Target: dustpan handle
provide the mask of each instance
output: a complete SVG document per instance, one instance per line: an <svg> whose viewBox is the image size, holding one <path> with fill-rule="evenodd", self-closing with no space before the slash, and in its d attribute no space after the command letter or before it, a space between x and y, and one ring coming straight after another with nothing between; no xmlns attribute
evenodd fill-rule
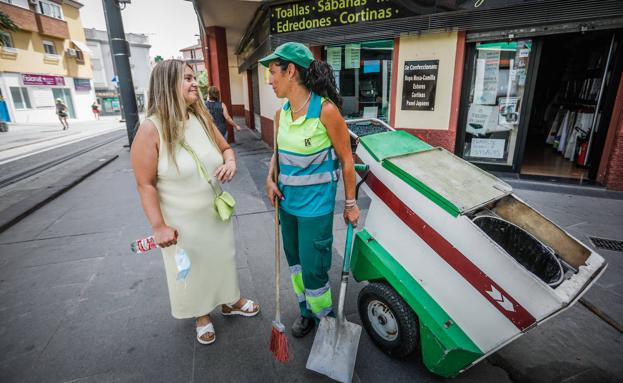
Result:
<svg viewBox="0 0 623 383"><path fill-rule="evenodd" d="M343 262L342 275L348 275L350 268L350 264L352 244L353 231L353 227L351 223L348 224L344 256L343 258Z"/></svg>

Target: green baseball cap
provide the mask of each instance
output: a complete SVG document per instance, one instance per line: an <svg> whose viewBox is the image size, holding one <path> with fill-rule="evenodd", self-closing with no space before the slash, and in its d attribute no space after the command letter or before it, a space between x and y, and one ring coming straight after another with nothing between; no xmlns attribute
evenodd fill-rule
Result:
<svg viewBox="0 0 623 383"><path fill-rule="evenodd" d="M268 67L271 61L282 59L296 64L304 68L308 68L314 60L314 57L311 51L303 44L294 42L287 42L277 47L273 53L259 60L259 63L266 67Z"/></svg>

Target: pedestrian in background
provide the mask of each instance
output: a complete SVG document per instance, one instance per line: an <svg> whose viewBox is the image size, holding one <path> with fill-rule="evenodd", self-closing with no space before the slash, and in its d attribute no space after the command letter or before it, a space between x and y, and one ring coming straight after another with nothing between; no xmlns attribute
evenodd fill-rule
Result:
<svg viewBox="0 0 623 383"><path fill-rule="evenodd" d="M220 90L215 86L210 86L207 91L208 95L208 99L205 104L211 115L218 129L227 140L227 128L226 123L228 123L238 131L241 130L240 126L232 119L228 112L226 105L220 100Z"/></svg>
<svg viewBox="0 0 623 383"><path fill-rule="evenodd" d="M99 120L100 114L100 106L97 101L98 100L94 100L93 104L91 105L92 111L96 120Z"/></svg>
<svg viewBox="0 0 623 383"><path fill-rule="evenodd" d="M69 128L67 120L68 114L68 109L66 105L61 98L57 98L56 101L56 113L63 127L63 130L67 130Z"/></svg>
<svg viewBox="0 0 623 383"><path fill-rule="evenodd" d="M274 207L275 198L279 198L279 213L285 253L290 269L294 291L299 301L300 315L292 326L292 336L301 337L309 333L322 317L332 314L332 301L328 272L331 266L333 217L340 163L345 187L345 208L343 213L344 221L356 227L360 212L355 200L355 172L347 126L340 112L341 102L331 67L327 63L315 60L310 50L302 44L289 42L281 45L273 53L259 61L270 70L270 82L277 97L288 100L275 116L276 152L272 159L266 183L268 197ZM274 182L275 171L279 182Z"/></svg>
<svg viewBox="0 0 623 383"><path fill-rule="evenodd" d="M237 172L234 152L216 127L199 95L198 86L192 68L182 60L165 60L156 65L151 74L147 107L147 118L139 127L131 149L131 158L142 206L151 225L157 245L162 248L172 314L177 319L196 317L196 338L201 345L215 342L215 332L209 315L218 305L223 315L255 316L261 308L251 300L241 298L236 271L232 220L223 221L216 212L214 204L215 192L199 170L201 163L211 182L229 182ZM185 282L177 282L176 250L179 246L184 249L191 263L191 268Z"/></svg>

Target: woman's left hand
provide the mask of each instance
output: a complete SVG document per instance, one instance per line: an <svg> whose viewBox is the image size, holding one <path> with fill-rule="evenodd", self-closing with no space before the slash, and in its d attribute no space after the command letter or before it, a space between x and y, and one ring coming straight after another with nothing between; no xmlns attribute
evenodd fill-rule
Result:
<svg viewBox="0 0 623 383"><path fill-rule="evenodd" d="M234 176L236 172L236 164L235 160L227 160L225 163L217 168L215 173L215 177L222 183L231 181Z"/></svg>
<svg viewBox="0 0 623 383"><path fill-rule="evenodd" d="M360 214L360 210L356 204L353 208L347 209L344 210L343 216L346 224L351 223L354 229L355 228L356 228Z"/></svg>

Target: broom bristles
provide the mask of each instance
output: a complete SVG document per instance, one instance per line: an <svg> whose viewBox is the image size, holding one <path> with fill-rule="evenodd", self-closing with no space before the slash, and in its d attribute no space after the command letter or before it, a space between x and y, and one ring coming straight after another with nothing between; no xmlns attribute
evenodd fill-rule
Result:
<svg viewBox="0 0 623 383"><path fill-rule="evenodd" d="M280 362L284 362L288 361L288 350L287 337L284 331L282 331L273 325L272 329L269 349L273 354L276 360Z"/></svg>

